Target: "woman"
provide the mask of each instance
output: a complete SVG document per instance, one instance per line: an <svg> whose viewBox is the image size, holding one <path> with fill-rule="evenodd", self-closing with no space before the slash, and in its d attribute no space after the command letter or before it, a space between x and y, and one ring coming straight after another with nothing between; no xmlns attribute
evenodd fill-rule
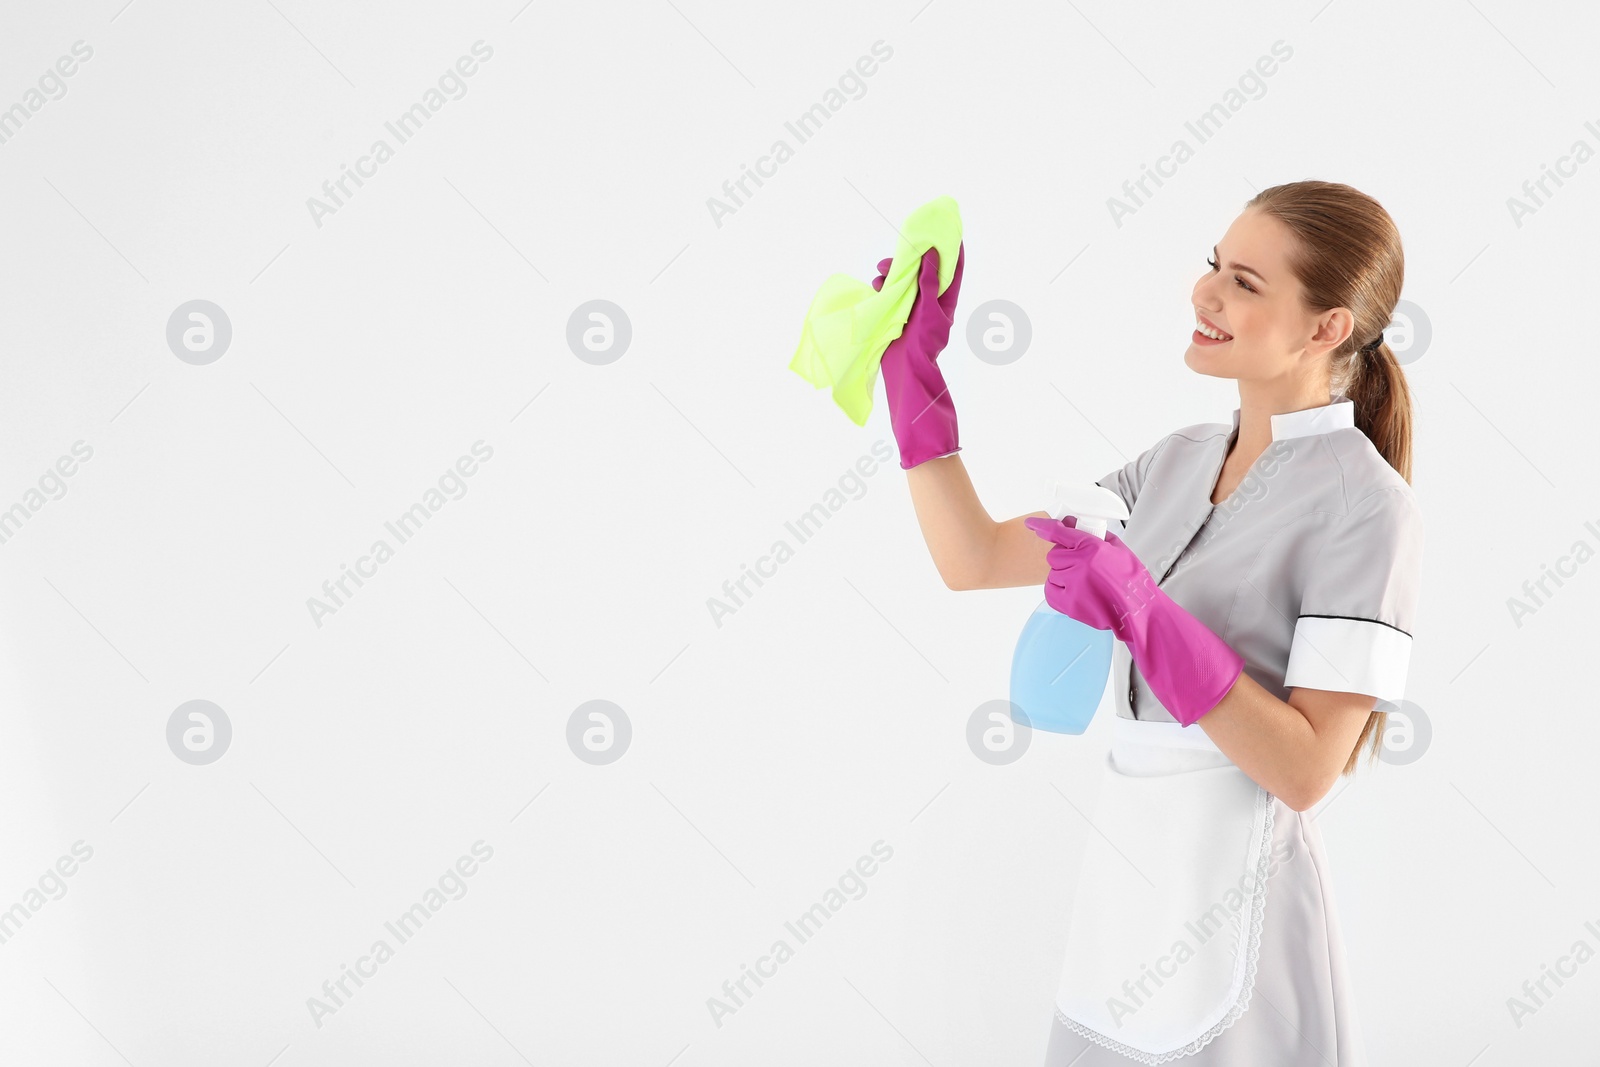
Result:
<svg viewBox="0 0 1600 1067"><path fill-rule="evenodd" d="M1203 1067L1365 1064L1320 833L1306 812L1355 769L1363 744L1377 757L1387 716L1375 706L1403 697L1418 595L1422 526L1410 479L1411 403L1404 376L1381 336L1402 290L1404 257L1394 221L1373 199L1343 184L1307 181L1271 187L1253 198L1221 239L1191 295L1197 325L1183 358L1191 370L1239 382L1233 422L1185 426L1099 480L1130 508L1122 534L1096 538L1038 513L995 523L981 506L959 456L954 408L934 358L948 340L965 256L945 293L937 297L937 251L926 253L910 320L881 360L892 422L920 526L939 573L952 590L1040 585L1053 608L1118 636L1111 682L1117 713L1072 918L1047 1060L1050 1067L1180 1062Z"/></svg>

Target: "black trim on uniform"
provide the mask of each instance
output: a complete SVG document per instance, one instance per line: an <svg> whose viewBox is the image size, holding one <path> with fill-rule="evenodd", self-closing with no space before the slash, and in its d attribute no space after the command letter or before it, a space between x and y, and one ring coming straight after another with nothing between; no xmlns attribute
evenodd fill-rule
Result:
<svg viewBox="0 0 1600 1067"><path fill-rule="evenodd" d="M1308 617L1319 618L1347 619L1355 621L1363 621L1385 626L1394 629L1410 638L1412 634L1398 627L1379 620L1353 616L1303 613L1296 618L1304 618Z"/></svg>

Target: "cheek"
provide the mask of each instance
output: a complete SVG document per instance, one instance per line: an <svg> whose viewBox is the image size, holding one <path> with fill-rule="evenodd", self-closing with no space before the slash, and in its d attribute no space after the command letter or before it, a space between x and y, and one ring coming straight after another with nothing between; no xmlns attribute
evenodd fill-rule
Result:
<svg viewBox="0 0 1600 1067"><path fill-rule="evenodd" d="M1275 378L1295 370L1295 363L1284 351L1269 341L1259 341L1240 348L1230 362L1230 373L1236 377L1250 379L1266 379Z"/></svg>

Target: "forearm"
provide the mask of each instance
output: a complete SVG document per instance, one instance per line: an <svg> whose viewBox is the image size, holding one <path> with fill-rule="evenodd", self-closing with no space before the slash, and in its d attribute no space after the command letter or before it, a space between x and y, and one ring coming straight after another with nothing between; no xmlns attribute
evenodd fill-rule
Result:
<svg viewBox="0 0 1600 1067"><path fill-rule="evenodd" d="M934 564L949 589L995 588L1042 584L1048 572L1047 545L1022 525L1023 516L996 523L980 501L958 453L924 462L906 471L916 516Z"/></svg>
<svg viewBox="0 0 1600 1067"><path fill-rule="evenodd" d="M1323 780L1322 770L1329 762L1322 752L1323 745L1310 720L1294 706L1276 698L1246 673L1241 673L1220 703L1195 722L1227 757L1259 785L1297 811L1308 809L1325 795L1332 782Z"/></svg>
<svg viewBox="0 0 1600 1067"><path fill-rule="evenodd" d="M983 568L983 562L992 551L998 527L981 503L959 454L924 461L906 471L908 483L917 520L934 564L947 586L952 589L971 588L973 579Z"/></svg>

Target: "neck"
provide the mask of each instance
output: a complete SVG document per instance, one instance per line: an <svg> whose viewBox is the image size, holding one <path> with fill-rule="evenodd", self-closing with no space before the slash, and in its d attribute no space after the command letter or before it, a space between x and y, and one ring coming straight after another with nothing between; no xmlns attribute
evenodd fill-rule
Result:
<svg viewBox="0 0 1600 1067"><path fill-rule="evenodd" d="M1232 450L1252 460L1260 455L1272 441L1271 416L1328 405L1333 399L1327 381L1310 382L1270 381L1247 381L1242 379L1238 381L1240 396L1239 430Z"/></svg>

